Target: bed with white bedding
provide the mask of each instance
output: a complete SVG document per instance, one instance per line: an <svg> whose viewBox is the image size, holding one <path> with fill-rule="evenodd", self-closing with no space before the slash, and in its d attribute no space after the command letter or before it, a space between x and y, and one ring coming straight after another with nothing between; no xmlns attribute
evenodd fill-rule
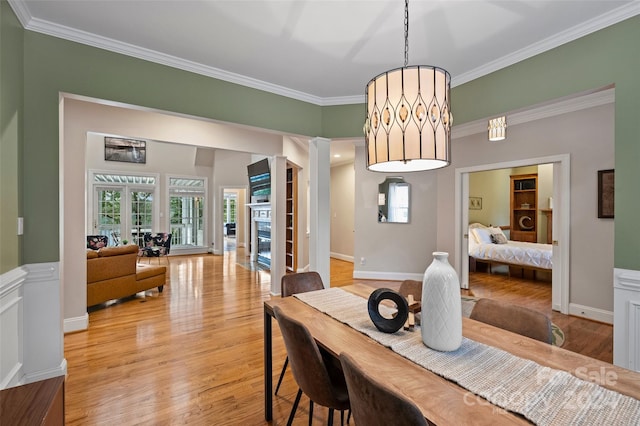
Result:
<svg viewBox="0 0 640 426"><path fill-rule="evenodd" d="M552 269L552 245L536 243L514 241L508 240L500 228L492 227L488 227L477 223L469 225L469 255L473 262L481 262L488 263L490 269L492 264L516 266L526 269L543 270L547 271Z"/></svg>

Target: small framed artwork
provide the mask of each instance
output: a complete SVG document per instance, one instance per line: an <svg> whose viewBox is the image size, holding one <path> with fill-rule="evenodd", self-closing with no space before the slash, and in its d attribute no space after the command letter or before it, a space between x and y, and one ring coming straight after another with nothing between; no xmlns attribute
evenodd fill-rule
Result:
<svg viewBox="0 0 640 426"><path fill-rule="evenodd" d="M482 198L480 197L469 197L469 209L474 210L481 210L482 208Z"/></svg>
<svg viewBox="0 0 640 426"><path fill-rule="evenodd" d="M602 170L598 171L598 218L614 218L614 169Z"/></svg>
<svg viewBox="0 0 640 426"><path fill-rule="evenodd" d="M146 164L146 141L120 138L110 137L105 137L105 161L129 162L133 163Z"/></svg>

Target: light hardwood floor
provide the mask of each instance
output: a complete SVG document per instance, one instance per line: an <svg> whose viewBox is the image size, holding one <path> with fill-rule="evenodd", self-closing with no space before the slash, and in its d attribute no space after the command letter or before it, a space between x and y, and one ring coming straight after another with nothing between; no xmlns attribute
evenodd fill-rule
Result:
<svg viewBox="0 0 640 426"><path fill-rule="evenodd" d="M231 251L222 256L205 255L171 257L169 263L170 277L163 293L153 290L126 300L90 310L88 331L65 335L65 355L68 365L66 388L66 421L68 425L138 424L153 425L193 424L198 425L265 425L263 407L263 301L269 299L270 282L269 273L245 269L236 263L236 252ZM593 334L591 338L581 337L575 346L588 354L606 355L609 336L601 337L600 324L582 320L562 319L554 315L553 320L565 330L568 345L574 329ZM289 371L274 404L274 425L285 425L297 388ZM375 286L398 286L399 282L352 280L353 264L332 259L331 266L333 286L362 282ZM476 296L509 297L500 288L505 285L494 276L492 285L471 285ZM286 355L278 328L274 325L274 380ZM294 424L307 424L308 400L303 397ZM314 410L314 424L326 424L327 410L317 406ZM246 261L240 248L238 254L241 263Z"/></svg>

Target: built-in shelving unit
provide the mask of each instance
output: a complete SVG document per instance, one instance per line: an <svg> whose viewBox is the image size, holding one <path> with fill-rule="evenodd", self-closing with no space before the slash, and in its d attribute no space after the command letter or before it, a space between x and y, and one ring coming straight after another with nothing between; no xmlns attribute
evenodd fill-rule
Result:
<svg viewBox="0 0 640 426"><path fill-rule="evenodd" d="M286 173L286 247L285 251L286 259L286 273L296 272L297 268L297 222L296 218L297 210L297 168L289 164Z"/></svg>
<svg viewBox="0 0 640 426"><path fill-rule="evenodd" d="M537 242L537 201L538 197L537 192L537 174L511 175L510 198L510 239L514 241Z"/></svg>

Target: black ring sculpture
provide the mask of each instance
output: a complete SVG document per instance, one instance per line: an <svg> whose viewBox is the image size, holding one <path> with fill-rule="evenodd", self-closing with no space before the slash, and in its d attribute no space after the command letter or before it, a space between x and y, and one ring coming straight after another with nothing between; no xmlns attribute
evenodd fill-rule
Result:
<svg viewBox="0 0 640 426"><path fill-rule="evenodd" d="M368 300L368 313L376 328L382 332L389 333L393 333L402 328L408 318L409 310L408 304L406 300L402 295L395 291L387 288L379 288L372 292ZM390 319L383 317L379 311L379 306L382 300L390 300L396 303L397 309L397 313L395 317Z"/></svg>

